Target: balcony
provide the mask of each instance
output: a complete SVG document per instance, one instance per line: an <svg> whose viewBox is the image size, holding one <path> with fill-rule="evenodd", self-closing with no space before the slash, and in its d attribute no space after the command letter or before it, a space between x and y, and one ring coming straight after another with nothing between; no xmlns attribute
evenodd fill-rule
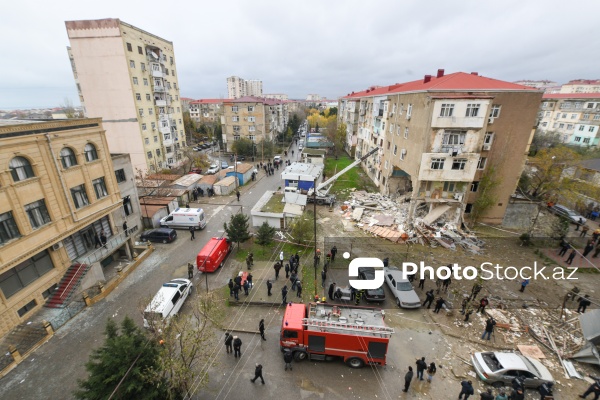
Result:
<svg viewBox="0 0 600 400"><path fill-rule="evenodd" d="M174 142L172 138L168 139L164 139L163 141L163 145L166 146L172 146Z"/></svg>
<svg viewBox="0 0 600 400"><path fill-rule="evenodd" d="M155 92L164 93L166 90L164 86L156 85L154 85L153 90Z"/></svg>
<svg viewBox="0 0 600 400"><path fill-rule="evenodd" d="M476 172L479 159L479 153L463 153L454 157L450 155L441 153L424 153L422 155L419 173L419 180L434 181L458 181L469 182L473 180ZM452 169L453 159L462 159L466 160L465 164L463 169ZM443 168L439 169L432 169L432 159L444 159Z"/></svg>
<svg viewBox="0 0 600 400"><path fill-rule="evenodd" d="M162 99L155 99L155 105L159 107L163 107L167 106L167 101Z"/></svg>
<svg viewBox="0 0 600 400"><path fill-rule="evenodd" d="M171 130L169 126L164 126L160 125L159 128L159 132L163 134L166 134L171 133Z"/></svg>
<svg viewBox="0 0 600 400"><path fill-rule="evenodd" d="M432 116L431 126L434 128L477 128L482 129L487 119L483 117L458 117L454 116L448 117Z"/></svg>
<svg viewBox="0 0 600 400"><path fill-rule="evenodd" d="M151 72L152 77L155 77L160 78L164 77L164 73L160 70L152 69Z"/></svg>

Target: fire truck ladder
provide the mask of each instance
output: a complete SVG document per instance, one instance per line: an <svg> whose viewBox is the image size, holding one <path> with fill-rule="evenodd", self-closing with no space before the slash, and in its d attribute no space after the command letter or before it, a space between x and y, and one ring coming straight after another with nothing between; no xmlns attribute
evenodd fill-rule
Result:
<svg viewBox="0 0 600 400"><path fill-rule="evenodd" d="M305 318L301 321L303 325L309 327L321 328L323 330L326 328L331 328L350 331L361 333L372 334L390 335L394 333L394 329L389 327L382 326L366 325L361 325L349 323L344 323L332 321L317 320Z"/></svg>

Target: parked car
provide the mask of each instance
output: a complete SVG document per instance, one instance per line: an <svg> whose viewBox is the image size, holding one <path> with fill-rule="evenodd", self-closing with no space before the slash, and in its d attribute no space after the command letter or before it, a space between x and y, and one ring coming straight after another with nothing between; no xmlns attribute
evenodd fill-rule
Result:
<svg viewBox="0 0 600 400"><path fill-rule="evenodd" d="M168 325L170 319L177 314L193 289L193 284L190 280L182 278L178 278L163 284L151 302L144 311L144 327L150 329L155 329L160 331L164 326Z"/></svg>
<svg viewBox="0 0 600 400"><path fill-rule="evenodd" d="M478 376L485 382L491 384L496 387L502 387L511 384L512 380L518 376L524 378L524 386L530 388L537 388L545 382L554 382L552 375L545 366L533 358L511 352L477 352L472 355L472 363Z"/></svg>
<svg viewBox="0 0 600 400"><path fill-rule="evenodd" d="M144 242L145 241L167 243L174 241L177 237L177 233L174 229L168 228L155 228L157 229L152 229L144 231L140 236L140 240Z"/></svg>
<svg viewBox="0 0 600 400"><path fill-rule="evenodd" d="M221 169L227 169L229 166L228 162L226 161L222 161L221 164Z"/></svg>
<svg viewBox="0 0 600 400"><path fill-rule="evenodd" d="M581 223L586 224L587 219L582 216L578 213L564 206L558 204L550 207L550 211L558 215L566 218L569 222L576 223Z"/></svg>
<svg viewBox="0 0 600 400"><path fill-rule="evenodd" d="M365 300L368 302L381 302L385 301L385 293L384 289L382 284L382 286L376 289L369 289L365 290ZM359 273L358 278L364 280L371 280L375 279L375 272L373 268L359 268Z"/></svg>
<svg viewBox="0 0 600 400"><path fill-rule="evenodd" d="M398 306L402 308L418 308L421 306L421 302L411 283L407 279L403 279L401 270L393 266L384 268L384 278L395 299Z"/></svg>
<svg viewBox="0 0 600 400"><path fill-rule="evenodd" d="M198 167L192 167L189 173L187 174L202 174L202 168Z"/></svg>
<svg viewBox="0 0 600 400"><path fill-rule="evenodd" d="M206 172L208 174L216 174L220 169L220 167L216 164L211 164L209 168Z"/></svg>
<svg viewBox="0 0 600 400"><path fill-rule="evenodd" d="M197 151L201 151L202 149L201 145L199 145L192 148L194 149L192 150Z"/></svg>

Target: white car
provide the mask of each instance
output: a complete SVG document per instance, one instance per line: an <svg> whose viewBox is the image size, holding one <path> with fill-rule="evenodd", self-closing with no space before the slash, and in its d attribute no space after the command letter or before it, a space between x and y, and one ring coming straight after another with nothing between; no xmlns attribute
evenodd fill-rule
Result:
<svg viewBox="0 0 600 400"><path fill-rule="evenodd" d="M209 168L206 172L208 174L216 174L220 169L220 167L216 164L211 164Z"/></svg>
<svg viewBox="0 0 600 400"><path fill-rule="evenodd" d="M418 308L421 306L421 302L411 283L407 279L403 279L401 270L393 266L384 268L384 277L387 285L396 300L397 305L402 308Z"/></svg>
<svg viewBox="0 0 600 400"><path fill-rule="evenodd" d="M475 370L480 379L487 383L499 388L510 385L517 376L522 378L524 382L524 386L530 388L537 388L547 382L555 383L552 375L546 367L534 358L510 352L477 352L472 355L472 363Z"/></svg>
<svg viewBox="0 0 600 400"><path fill-rule="evenodd" d="M182 278L178 278L163 284L162 286L151 302L144 311L144 327L151 329L159 329L168 324L169 320L178 313L190 293L193 289L193 284L190 280Z"/></svg>

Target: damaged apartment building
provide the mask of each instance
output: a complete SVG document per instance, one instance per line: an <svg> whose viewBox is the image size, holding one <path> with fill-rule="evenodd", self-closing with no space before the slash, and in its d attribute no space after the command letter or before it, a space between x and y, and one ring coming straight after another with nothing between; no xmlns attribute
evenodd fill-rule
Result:
<svg viewBox="0 0 600 400"><path fill-rule="evenodd" d="M404 196L409 203L409 223L417 216L428 214L427 220L432 221L442 215L456 223L473 210L473 206L483 190L480 184L485 175L492 175L497 184L492 187L494 204L484 211L481 221L494 224L501 224L510 197L514 192L525 162L543 92L533 88L481 76L477 73L456 73L445 75L441 68L436 76L426 75L423 79L381 87L374 87L342 97L339 101L338 122L347 125L347 149L356 160L377 146L380 152L362 162L362 167L381 193L393 197Z"/></svg>

